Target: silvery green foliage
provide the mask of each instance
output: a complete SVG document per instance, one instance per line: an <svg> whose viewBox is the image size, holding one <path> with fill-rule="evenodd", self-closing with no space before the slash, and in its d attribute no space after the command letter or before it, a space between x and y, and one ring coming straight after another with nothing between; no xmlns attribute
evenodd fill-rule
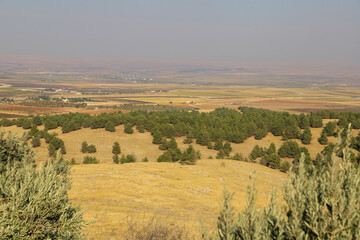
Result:
<svg viewBox="0 0 360 240"><path fill-rule="evenodd" d="M5 139L2 133L0 139L1 143L0 147L1 157L0 190L1 195L0 202L0 233L1 239L83 239L84 237L82 230L84 226L83 213L79 208L70 204L67 193L71 186L70 180L68 176L69 166L66 164L59 153L55 159L49 160L45 165L41 165L37 171L34 166L33 155L28 146L23 144L22 140L11 134Z"/></svg>
<svg viewBox="0 0 360 240"><path fill-rule="evenodd" d="M203 234L203 239L283 239L287 240L308 239L360 239L360 174L359 169L355 164L351 164L349 147L351 140L351 132L350 127L347 131L345 142L345 146L342 150L343 154L343 159L337 159L336 154L342 141L340 138L329 163L318 170L313 166L305 163L305 157L303 153L297 173L290 171L289 176L283 187L283 201L277 200L275 192L273 192L270 204L260 213L255 206L255 189L253 183L248 188L248 205L245 211L241 212L237 218L235 226L231 226L235 229L224 238L220 233L227 231L224 227L234 222L234 218L222 218L226 223L218 224L218 234L210 238ZM225 196L225 201L224 208L221 212L220 219L224 210L231 209L231 198Z"/></svg>

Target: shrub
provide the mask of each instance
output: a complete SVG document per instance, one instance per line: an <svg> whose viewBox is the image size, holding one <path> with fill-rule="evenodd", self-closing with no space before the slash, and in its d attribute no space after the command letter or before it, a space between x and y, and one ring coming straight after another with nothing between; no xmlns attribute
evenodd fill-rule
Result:
<svg viewBox="0 0 360 240"><path fill-rule="evenodd" d="M120 163L120 159L118 155L116 154L115 153L113 157L113 161L115 164L119 164Z"/></svg>
<svg viewBox="0 0 360 240"><path fill-rule="evenodd" d="M89 156L85 156L83 159L83 164L98 164L99 162L96 157Z"/></svg>
<svg viewBox="0 0 360 240"><path fill-rule="evenodd" d="M184 226L179 226L178 224L171 221L170 218L164 215L156 215L151 218L152 219L146 220L143 218L137 217L136 220L128 218L127 223L126 229L124 233L124 240L149 240L153 239L176 240L191 239L195 239Z"/></svg>
<svg viewBox="0 0 360 240"><path fill-rule="evenodd" d="M95 153L97 150L95 145L92 144L87 147L87 152L90 153Z"/></svg>
<svg viewBox="0 0 360 240"><path fill-rule="evenodd" d="M136 159L134 155L133 154L129 154L125 157L123 154L122 157L120 159L120 163L122 164L127 163L131 163L136 161Z"/></svg>
<svg viewBox="0 0 360 240"><path fill-rule="evenodd" d="M18 138L11 133L5 140L0 133L0 199L0 235L2 239L84 239L83 228L85 224L83 220L83 213L79 208L72 205L67 194L71 186L71 182L69 176L69 165L62 159L60 153L56 158L49 160L36 171L34 161L34 156L29 147L23 144L25 138Z"/></svg>
<svg viewBox="0 0 360 240"><path fill-rule="evenodd" d="M157 162L172 162L172 157L170 153L168 152L164 152L163 154L158 157Z"/></svg>
<svg viewBox="0 0 360 240"><path fill-rule="evenodd" d="M221 149L220 149L217 154L216 157L216 159L224 159L226 156L225 152Z"/></svg>
<svg viewBox="0 0 360 240"><path fill-rule="evenodd" d="M285 161L283 162L282 162L280 166L280 170L281 172L285 172L285 173L289 171L291 166L291 164L289 162Z"/></svg>
<svg viewBox="0 0 360 240"><path fill-rule="evenodd" d="M233 157L231 157L232 160L243 161L244 161L244 157L241 155L243 154L235 153Z"/></svg>
<svg viewBox="0 0 360 240"><path fill-rule="evenodd" d="M96 146L92 144L91 145L87 145L89 144L85 141L83 143L82 141L81 152L84 153L95 153L97 151Z"/></svg>
<svg viewBox="0 0 360 240"><path fill-rule="evenodd" d="M69 164L72 165L76 165L77 164L74 158L72 158Z"/></svg>
<svg viewBox="0 0 360 240"><path fill-rule="evenodd" d="M149 162L148 158L146 157L142 159L142 162Z"/></svg>

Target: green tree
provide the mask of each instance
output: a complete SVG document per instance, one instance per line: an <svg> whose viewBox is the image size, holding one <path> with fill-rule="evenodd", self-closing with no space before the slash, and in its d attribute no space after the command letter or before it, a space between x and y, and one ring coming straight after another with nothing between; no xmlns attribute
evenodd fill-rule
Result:
<svg viewBox="0 0 360 240"><path fill-rule="evenodd" d="M327 136L333 136L335 135L335 131L337 124L336 126L336 122L332 121L330 122L328 122L325 126L323 130L325 134L326 132Z"/></svg>
<svg viewBox="0 0 360 240"><path fill-rule="evenodd" d="M318 142L322 145L326 145L328 142L327 134L323 131L321 135L318 139Z"/></svg>
<svg viewBox="0 0 360 240"><path fill-rule="evenodd" d="M276 153L272 153L268 155L268 159L269 167L275 169L281 168L280 167L280 165L281 161L280 156Z"/></svg>
<svg viewBox="0 0 360 240"><path fill-rule="evenodd" d="M181 165L182 164L194 165L196 162L200 157L191 144L182 154L180 161Z"/></svg>
<svg viewBox="0 0 360 240"><path fill-rule="evenodd" d="M221 139L217 139L215 142L214 147L215 150L219 150L223 148L223 144Z"/></svg>
<svg viewBox="0 0 360 240"><path fill-rule="evenodd" d="M222 149L226 156L229 157L230 155L230 151L231 153L232 149L231 145L229 141L226 141Z"/></svg>
<svg viewBox="0 0 360 240"><path fill-rule="evenodd" d="M254 161L259 157L260 157L264 156L265 152L265 150L261 147L259 145L255 145L255 146L252 151L249 155L250 160Z"/></svg>
<svg viewBox="0 0 360 240"><path fill-rule="evenodd" d="M305 128L303 133L302 133L300 138L302 143L305 144L310 144L311 140L312 140L312 136L310 128L306 127L308 128Z"/></svg>
<svg viewBox="0 0 360 240"><path fill-rule="evenodd" d="M280 148L279 147L278 153L280 156L281 157L288 157L293 158L301 153L301 151L300 147L298 143L294 141L288 141L284 142Z"/></svg>
<svg viewBox="0 0 360 240"><path fill-rule="evenodd" d="M116 155L120 154L121 152L121 148L119 142L114 142L112 149L112 153Z"/></svg>
<svg viewBox="0 0 360 240"><path fill-rule="evenodd" d="M162 142L162 136L160 131L158 130L160 129L156 129L153 134L153 139L152 143L155 144L161 144Z"/></svg>
<svg viewBox="0 0 360 240"><path fill-rule="evenodd" d="M97 150L95 145L92 144L87 147L87 152L90 153L95 153Z"/></svg>
<svg viewBox="0 0 360 240"><path fill-rule="evenodd" d="M115 132L115 125L112 121L108 121L105 125L105 130L111 132Z"/></svg>
<svg viewBox="0 0 360 240"><path fill-rule="evenodd" d="M116 164L119 164L120 163L120 159L118 155L119 154L114 154L113 158L113 162Z"/></svg>
<svg viewBox="0 0 360 240"><path fill-rule="evenodd" d="M216 157L216 159L224 159L226 156L225 152L221 149L220 149L217 154Z"/></svg>
<svg viewBox="0 0 360 240"><path fill-rule="evenodd" d="M55 156L56 152L55 147L51 144L49 144L48 149L49 156Z"/></svg>
<svg viewBox="0 0 360 240"><path fill-rule="evenodd" d="M193 142L193 138L186 137L183 142L185 144L191 144Z"/></svg>
<svg viewBox="0 0 360 240"><path fill-rule="evenodd" d="M38 136L36 135L40 132L39 131L36 125L33 125L31 128L30 132L29 130L29 135L33 137L36 136Z"/></svg>
<svg viewBox="0 0 360 240"><path fill-rule="evenodd" d="M159 144L159 149L162 150L167 150L168 148L168 143L166 139L167 138L163 138L161 144L160 146Z"/></svg>
<svg viewBox="0 0 360 240"><path fill-rule="evenodd" d="M99 162L96 157L89 156L85 156L83 159L83 164L98 164Z"/></svg>
<svg viewBox="0 0 360 240"><path fill-rule="evenodd" d="M85 141L83 141L81 147L81 149L80 149L82 153L84 153L88 152L88 143Z"/></svg>
<svg viewBox="0 0 360 240"><path fill-rule="evenodd" d="M140 133L144 133L145 131L144 125L137 125L136 128Z"/></svg>
<svg viewBox="0 0 360 240"><path fill-rule="evenodd" d="M131 134L133 133L133 129L131 124L129 123L127 123L125 124L124 133Z"/></svg>
<svg viewBox="0 0 360 240"><path fill-rule="evenodd" d="M268 154L278 153L277 152L276 147L274 143L271 143L269 147L266 152Z"/></svg>
<svg viewBox="0 0 360 240"><path fill-rule="evenodd" d="M320 116L316 116L312 115L310 118L309 123L310 121L310 126L313 128L319 128L323 126L322 118Z"/></svg>
<svg viewBox="0 0 360 240"><path fill-rule="evenodd" d="M178 146L175 138L173 137L172 136L170 140L167 144L167 148L170 149L174 149L178 148Z"/></svg>
<svg viewBox="0 0 360 240"><path fill-rule="evenodd" d="M32 124L38 126L42 124L42 121L40 116L38 115L37 115L33 117L32 120Z"/></svg>
<svg viewBox="0 0 360 240"><path fill-rule="evenodd" d="M123 155L122 156L120 159L120 163L122 164L127 163L131 163L136 161L136 159L134 155L132 154L128 154L127 156Z"/></svg>
<svg viewBox="0 0 360 240"><path fill-rule="evenodd" d="M308 116L307 116L303 113L302 112L299 116L299 126L302 130L303 129L309 128L310 124L310 122Z"/></svg>
<svg viewBox="0 0 360 240"><path fill-rule="evenodd" d="M171 154L167 151L165 152L161 155L158 157L157 162L172 162L172 158Z"/></svg>

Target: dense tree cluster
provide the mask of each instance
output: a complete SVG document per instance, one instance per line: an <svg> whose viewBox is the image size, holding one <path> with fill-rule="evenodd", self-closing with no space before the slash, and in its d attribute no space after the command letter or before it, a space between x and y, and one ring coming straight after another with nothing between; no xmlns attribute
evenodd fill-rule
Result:
<svg viewBox="0 0 360 240"><path fill-rule="evenodd" d="M178 162L182 164L189 164L191 165L196 163L196 159L197 161L201 156L200 152L195 150L192 145L188 146L188 148L182 152L178 147L178 146L174 137L173 137L167 142L166 138L164 142L164 143L159 146L160 147L165 146L167 151L166 151L161 155L158 157L157 161L160 162Z"/></svg>
<svg viewBox="0 0 360 240"><path fill-rule="evenodd" d="M49 134L48 130L61 127L63 134L83 128L89 128L94 129L103 128L111 132L115 131L115 127L124 124L124 132L132 134L135 126L139 132L149 131L153 137L153 143L158 145L165 152L158 161L179 161L182 153L179 149L167 146L174 143L173 138L185 136L184 143L189 144L195 142L199 144L218 151L216 158L235 158L230 156L231 148L230 143L240 143L250 137L261 139L270 133L276 136L281 136L284 141L300 139L303 144L310 144L312 137L310 127L323 127L323 119L339 119L339 121L331 121L326 124L318 141L326 146L328 142L328 136L337 136L339 127L352 122L353 128L359 128L360 113L350 112L343 112L321 111L308 114L297 115L284 112L278 112L247 107L239 107L238 111L226 108L220 108L208 113L201 113L197 111L176 110L156 111L135 111L127 113L105 113L97 115L74 113L55 115L35 116L31 118L23 117L11 120L6 119L0 120L0 125L7 126L16 125L29 130L29 134L32 138L33 147L39 146L39 139L44 138L48 144L55 138L49 149L50 156L60 147L62 152L66 153L64 144L56 138L56 134ZM295 159L294 163L297 163L301 152L305 152L307 161L311 161L307 149L298 147L289 150L292 154L285 154L287 148L295 144L287 143L280 148L278 153L280 157L290 157ZM265 160L272 158L272 162L277 162L277 156L273 155L265 157L261 150L255 149L249 157L253 160L259 157L263 158L263 162L271 162ZM40 131L37 126L44 125L44 130ZM354 141L353 146L359 148ZM270 166L278 168L276 164Z"/></svg>
<svg viewBox="0 0 360 240"><path fill-rule="evenodd" d="M276 112L268 110L245 107L239 107L239 111L233 110L226 108L220 108L208 113L201 113L197 111L173 110L147 112L149 111L135 111L128 113L105 113L97 115L92 115L80 113L74 113L55 115L38 116L31 118L20 118L12 120L4 119L0 121L0 125L6 126L15 125L28 129L35 125L43 124L47 130L61 127L63 132L65 133L77 130L81 128L105 128L109 131L115 131L115 127L121 124L125 124L125 133L132 133L134 124L138 130L142 132L146 130L152 133L154 138L154 144L161 144L162 137L170 138L175 137L186 136L186 142L189 143L195 138L197 143L206 147L219 140L240 143L253 135L256 139L261 139L266 136L269 132L276 136L282 136L284 140L295 139L300 139L307 143L309 139L307 127L322 127L322 119L340 119L337 123L340 127L348 126L346 125L351 122L354 129L360 129L360 113L350 112L339 112L323 111L306 114L295 115L284 112ZM326 125L326 130L327 134L334 134L334 122L331 122ZM302 133L300 129L304 129Z"/></svg>

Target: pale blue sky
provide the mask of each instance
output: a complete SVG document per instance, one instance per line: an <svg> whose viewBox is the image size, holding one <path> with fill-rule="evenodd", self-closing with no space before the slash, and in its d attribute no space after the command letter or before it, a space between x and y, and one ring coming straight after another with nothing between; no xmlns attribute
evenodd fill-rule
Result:
<svg viewBox="0 0 360 240"><path fill-rule="evenodd" d="M58 56L123 57L134 57L197 60L253 62L327 62L360 63L360 0L246 0L141 0L0 0L0 54L16 54Z"/></svg>

